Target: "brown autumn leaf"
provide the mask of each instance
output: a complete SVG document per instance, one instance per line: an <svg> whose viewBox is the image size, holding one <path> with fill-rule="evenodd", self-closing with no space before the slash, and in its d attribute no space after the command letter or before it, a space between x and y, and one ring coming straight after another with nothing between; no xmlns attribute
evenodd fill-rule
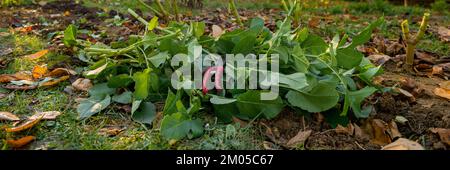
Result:
<svg viewBox="0 0 450 170"><path fill-rule="evenodd" d="M29 81L33 80L33 78L31 72L27 71L22 71L18 72L12 75L18 80L31 80Z"/></svg>
<svg viewBox="0 0 450 170"><path fill-rule="evenodd" d="M287 146L293 148L294 148L300 145L304 145L305 141L308 139L312 132L312 130L309 130L305 131L299 131L297 135L289 140L287 143Z"/></svg>
<svg viewBox="0 0 450 170"><path fill-rule="evenodd" d="M31 86L27 85L23 86L14 85L8 84L10 85L3 86L3 88L11 90L21 90L23 91L36 89L38 87L36 86Z"/></svg>
<svg viewBox="0 0 450 170"><path fill-rule="evenodd" d="M65 68L57 68L53 70L45 75L45 76L50 77L58 77L70 75L76 75L77 73L73 70L72 70Z"/></svg>
<svg viewBox="0 0 450 170"><path fill-rule="evenodd" d="M45 112L38 112L33 115L27 119L32 120L38 119L40 118L44 120L52 120L57 119L55 118L62 114L61 112L57 111L49 111Z"/></svg>
<svg viewBox="0 0 450 170"><path fill-rule="evenodd" d="M46 55L49 51L50 50L44 49L46 50L42 50L36 53L24 56L22 57L29 60L35 60L40 58Z"/></svg>
<svg viewBox="0 0 450 170"><path fill-rule="evenodd" d="M445 98L449 100L450 100L450 90L447 90L443 88L435 88L433 92L434 92L435 95Z"/></svg>
<svg viewBox="0 0 450 170"><path fill-rule="evenodd" d="M312 28L317 28L319 25L321 20L319 19L321 18L316 17L312 17L308 22L308 26Z"/></svg>
<svg viewBox="0 0 450 170"><path fill-rule="evenodd" d="M386 132L388 127L387 128L387 124L383 121L379 119L373 119L370 124L372 128L373 138L371 141L376 144L381 145L385 145L391 143L391 140L389 136Z"/></svg>
<svg viewBox="0 0 450 170"><path fill-rule="evenodd" d="M371 55L367 57L369 60L378 65L381 65L385 63L391 59L391 57L387 55L377 54L373 55Z"/></svg>
<svg viewBox="0 0 450 170"><path fill-rule="evenodd" d="M20 148L30 143L35 140L35 137L33 136L26 136L24 137L23 137L17 140L7 140L7 144L13 148Z"/></svg>
<svg viewBox="0 0 450 170"><path fill-rule="evenodd" d="M444 73L443 68L440 66L436 66L436 65L432 67L432 70L430 74L433 75L440 75Z"/></svg>
<svg viewBox="0 0 450 170"><path fill-rule="evenodd" d="M0 120L16 121L18 121L21 119L14 114L9 112L4 112L0 111Z"/></svg>
<svg viewBox="0 0 450 170"><path fill-rule="evenodd" d="M212 35L215 39L216 38L220 37L223 33L224 32L222 28L220 26L214 25L212 27Z"/></svg>
<svg viewBox="0 0 450 170"><path fill-rule="evenodd" d="M72 85L76 90L84 91L88 91L92 86L93 88L93 85L90 79L78 78L80 79L77 79L74 83L73 81Z"/></svg>
<svg viewBox="0 0 450 170"><path fill-rule="evenodd" d="M445 27L440 26L439 28L438 26L438 33L441 40L446 42L450 42L450 29L449 29Z"/></svg>
<svg viewBox="0 0 450 170"><path fill-rule="evenodd" d="M99 134L105 136L111 137L116 136L122 132L122 131L126 129L118 127L117 127L105 127L107 128L103 128L99 130Z"/></svg>
<svg viewBox="0 0 450 170"><path fill-rule="evenodd" d="M26 122L22 124L15 127L10 128L6 128L5 131L8 132L18 132L29 129L36 125L41 119L42 118L37 118L39 119L35 119L29 120Z"/></svg>
<svg viewBox="0 0 450 170"><path fill-rule="evenodd" d="M56 85L59 84L59 83L69 79L71 77L69 76L62 76L62 77L48 81L41 84L40 85L39 87L51 87Z"/></svg>
<svg viewBox="0 0 450 170"><path fill-rule="evenodd" d="M8 83L12 81L16 81L18 79L12 75L5 74L1 74L3 75L0 75L0 83Z"/></svg>
<svg viewBox="0 0 450 170"><path fill-rule="evenodd" d="M348 127L344 127L341 125L339 123L335 129L335 132L339 134L344 134L353 135L355 130L355 126L354 128L353 124L350 123L346 126Z"/></svg>
<svg viewBox="0 0 450 170"><path fill-rule="evenodd" d="M445 81L439 84L441 88L445 89L446 90L450 90L450 81Z"/></svg>
<svg viewBox="0 0 450 170"><path fill-rule="evenodd" d="M439 136L442 142L447 143L445 144L450 145L450 129L438 128L432 128L429 130L433 133L437 133Z"/></svg>
<svg viewBox="0 0 450 170"><path fill-rule="evenodd" d="M34 79L38 79L43 77L48 71L47 66L45 65L38 65L34 66L34 67L32 71L32 75Z"/></svg>
<svg viewBox="0 0 450 170"><path fill-rule="evenodd" d="M398 138L401 138L402 136L399 130L398 131L398 127L394 120L392 120L388 125L388 129L390 129L386 132L389 134L390 138L394 140Z"/></svg>
<svg viewBox="0 0 450 170"><path fill-rule="evenodd" d="M408 139L403 138L399 138L394 142L387 145L383 147L382 146L382 150L424 150L423 146L416 142L412 141Z"/></svg>

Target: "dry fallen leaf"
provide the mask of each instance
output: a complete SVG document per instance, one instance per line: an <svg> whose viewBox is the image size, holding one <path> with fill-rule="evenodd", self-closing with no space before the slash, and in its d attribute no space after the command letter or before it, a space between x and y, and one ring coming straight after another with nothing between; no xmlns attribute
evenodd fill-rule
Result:
<svg viewBox="0 0 450 170"><path fill-rule="evenodd" d="M12 81L16 81L17 79L17 78L11 75L6 74L2 74L1 76L0 74L0 83L8 83Z"/></svg>
<svg viewBox="0 0 450 170"><path fill-rule="evenodd" d="M46 65L38 65L34 66L34 67L32 71L32 75L34 79L38 79L43 77L47 72L48 70Z"/></svg>
<svg viewBox="0 0 450 170"><path fill-rule="evenodd" d="M385 63L391 59L391 57L387 55L375 54L377 55L371 55L367 57L368 59L374 63L378 64L376 65L381 65Z"/></svg>
<svg viewBox="0 0 450 170"><path fill-rule="evenodd" d="M58 77L70 75L76 75L77 73L73 70L72 70L65 68L57 68L55 69L50 72L46 74L46 76L51 77Z"/></svg>
<svg viewBox="0 0 450 170"><path fill-rule="evenodd" d="M62 76L62 77L48 81L41 84L40 83L40 87L49 87L54 86L60 83L61 82L62 82L69 79L71 77L69 76Z"/></svg>
<svg viewBox="0 0 450 170"><path fill-rule="evenodd" d="M18 80L33 80L33 78L31 72L27 71L22 71L15 73L13 76Z"/></svg>
<svg viewBox="0 0 450 170"><path fill-rule="evenodd" d="M398 138L402 137L402 136L399 130L398 129L397 125L393 119L388 125L389 130L387 131L390 136L392 140L394 140Z"/></svg>
<svg viewBox="0 0 450 170"><path fill-rule="evenodd" d="M56 119L56 117L62 114L61 112L57 111L49 111L45 112L38 112L33 115L30 118L29 116L29 120L33 120L41 118L41 119L46 120L52 120Z"/></svg>
<svg viewBox="0 0 450 170"><path fill-rule="evenodd" d="M7 140L8 145L12 147L13 148L20 148L28 144L34 140L35 140L35 137L33 136L26 136L24 137L23 137L17 140Z"/></svg>
<svg viewBox="0 0 450 170"><path fill-rule="evenodd" d="M373 119L370 124L372 128L373 138L371 141L376 144L381 145L385 145L392 142L388 134L386 134L387 128L387 124L383 121L379 119Z"/></svg>
<svg viewBox="0 0 450 170"><path fill-rule="evenodd" d="M14 114L9 112L1 112L0 110L0 120L16 121L18 121L21 119Z"/></svg>
<svg viewBox="0 0 450 170"><path fill-rule="evenodd" d="M36 53L24 56L23 58L30 60L35 60L40 58L46 55L49 51L50 50L42 50Z"/></svg>
<svg viewBox="0 0 450 170"><path fill-rule="evenodd" d="M450 90L448 90L441 88L435 88L433 92L435 93L433 94L437 94L436 95L447 99L450 100Z"/></svg>
<svg viewBox="0 0 450 170"><path fill-rule="evenodd" d="M450 29L449 29L445 27L440 26L438 29L438 33L441 40L446 42L450 42Z"/></svg>
<svg viewBox="0 0 450 170"><path fill-rule="evenodd" d="M450 145L450 129L438 128L431 128L430 131L434 133L437 133L439 136L442 142L447 143L445 144Z"/></svg>
<svg viewBox="0 0 450 170"><path fill-rule="evenodd" d="M309 130L305 131L299 131L297 135L289 140L287 143L287 146L293 148L294 148L300 145L304 145L305 141L308 139L312 132L312 130Z"/></svg>
<svg viewBox="0 0 450 170"><path fill-rule="evenodd" d="M73 87L78 90L84 91L88 91L93 85L91 81L92 80L81 78L78 79L74 82L72 84Z"/></svg>
<svg viewBox="0 0 450 170"><path fill-rule="evenodd" d="M4 98L9 95L5 93L0 93L0 99Z"/></svg>
<svg viewBox="0 0 450 170"><path fill-rule="evenodd" d="M35 119L29 120L26 122L16 127L8 128L5 129L6 132L18 132L29 129L36 125L41 119L39 118L40 119Z"/></svg>
<svg viewBox="0 0 450 170"><path fill-rule="evenodd" d="M22 91L35 89L38 87L36 86L24 86L12 85L10 84L3 87L3 88L11 90L24 90Z"/></svg>
<svg viewBox="0 0 450 170"><path fill-rule="evenodd" d="M220 26L214 25L212 27L212 35L215 39L216 38L220 37L223 33L224 32L222 28Z"/></svg>
<svg viewBox="0 0 450 170"><path fill-rule="evenodd" d="M353 124L350 123L346 126L348 127L344 127L341 125L339 123L335 129L336 133L340 134L344 134L353 135L355 130L355 126L354 128Z"/></svg>
<svg viewBox="0 0 450 170"><path fill-rule="evenodd" d="M446 81L444 82L443 82L439 84L441 88L448 90L450 90L450 81Z"/></svg>
<svg viewBox="0 0 450 170"><path fill-rule="evenodd" d="M124 130L123 128L117 127L105 127L107 128L103 128L99 130L99 134L105 136L111 137L116 136Z"/></svg>
<svg viewBox="0 0 450 170"><path fill-rule="evenodd" d="M395 141L396 142L390 143L390 144L383 147L382 150L424 150L423 146L416 142L412 141L408 139L402 138L400 138Z"/></svg>

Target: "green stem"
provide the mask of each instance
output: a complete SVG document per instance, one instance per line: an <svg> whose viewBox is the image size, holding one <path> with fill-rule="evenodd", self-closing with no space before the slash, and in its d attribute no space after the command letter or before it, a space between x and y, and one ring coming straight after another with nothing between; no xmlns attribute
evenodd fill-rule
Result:
<svg viewBox="0 0 450 170"><path fill-rule="evenodd" d="M172 0L172 4L174 11L176 20L179 22L182 21L180 19L178 7L178 2L177 4L176 0Z"/></svg>
<svg viewBox="0 0 450 170"><path fill-rule="evenodd" d="M167 19L168 19L169 14L168 13L165 9L160 0L157 0L155 1L164 18Z"/></svg>
<svg viewBox="0 0 450 170"><path fill-rule="evenodd" d="M129 8L128 11L130 14L147 27L149 24L146 20L141 17L133 10ZM155 28L159 30L169 34L173 34L175 32L159 27L161 26L156 26Z"/></svg>
<svg viewBox="0 0 450 170"><path fill-rule="evenodd" d="M141 0L138 0L139 3L145 7L149 9L154 13L156 13L154 14L160 17L163 17L163 15L157 10L152 7Z"/></svg>
<svg viewBox="0 0 450 170"><path fill-rule="evenodd" d="M242 28L244 25L241 20L240 16L236 7L234 0L229 0L229 2L230 8L233 14L236 19L236 21Z"/></svg>
<svg viewBox="0 0 450 170"><path fill-rule="evenodd" d="M132 50L136 48L144 43L154 41L160 41L158 40L169 38L178 35L179 31L177 31L177 32L163 36L154 38L153 39L143 40L135 43L125 48L117 49L110 49L92 48L86 48L85 51L88 52L100 52L104 53L108 56L116 56L121 55L127 53Z"/></svg>

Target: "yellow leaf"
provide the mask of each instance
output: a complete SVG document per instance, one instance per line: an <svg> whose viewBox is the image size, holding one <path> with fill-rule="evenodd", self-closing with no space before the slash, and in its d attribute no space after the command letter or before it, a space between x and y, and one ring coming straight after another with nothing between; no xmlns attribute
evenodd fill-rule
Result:
<svg viewBox="0 0 450 170"><path fill-rule="evenodd" d="M435 88L434 90L434 94L436 94L436 95L450 100L450 90L447 90L443 88Z"/></svg>
<svg viewBox="0 0 450 170"><path fill-rule="evenodd" d="M31 60L35 60L40 58L46 55L49 51L50 50L42 50L36 53L24 56L25 59Z"/></svg>
<svg viewBox="0 0 450 170"><path fill-rule="evenodd" d="M71 77L69 76L64 76L60 77L60 78L48 81L41 84L40 87L47 87L54 86L60 83L61 82L62 82L69 79Z"/></svg>
<svg viewBox="0 0 450 170"><path fill-rule="evenodd" d="M16 127L8 128L5 129L6 132L18 132L29 129L36 125L41 119L42 117L38 119L36 119L30 120Z"/></svg>
<svg viewBox="0 0 450 170"><path fill-rule="evenodd" d="M35 137L33 136L26 136L17 140L7 140L8 145L9 145L14 148L20 148L28 144L34 140L35 140Z"/></svg>
<svg viewBox="0 0 450 170"><path fill-rule="evenodd" d="M40 65L42 66L37 65L33 68L32 73L32 75L34 79L38 79L44 77L42 76L46 74L48 70L47 71L47 66L45 65Z"/></svg>

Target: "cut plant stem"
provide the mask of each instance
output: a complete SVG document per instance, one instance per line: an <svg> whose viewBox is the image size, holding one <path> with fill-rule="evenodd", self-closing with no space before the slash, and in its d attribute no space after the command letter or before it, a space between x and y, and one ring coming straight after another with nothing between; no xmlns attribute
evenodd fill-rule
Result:
<svg viewBox="0 0 450 170"><path fill-rule="evenodd" d="M244 25L241 20L240 16L236 7L234 0L229 0L229 3L230 9L236 19L236 21L242 28Z"/></svg>
<svg viewBox="0 0 450 170"><path fill-rule="evenodd" d="M163 14L162 14L157 10L152 7L141 0L139 0L137 1L145 7L149 9L154 13L156 13L154 14L160 17L163 17Z"/></svg>
<svg viewBox="0 0 450 170"><path fill-rule="evenodd" d="M169 18L169 14L168 13L165 9L161 2L161 0L155 0L156 3L164 18L167 19Z"/></svg>
<svg viewBox="0 0 450 170"><path fill-rule="evenodd" d="M412 38L411 34L410 36L409 24L407 20L404 20L401 24L403 35L404 40L406 43L406 56L404 68L407 71L411 72L413 71L414 57L415 49L417 45L423 37L425 33L430 15L429 13L425 13L422 20L419 30L419 32Z"/></svg>
<svg viewBox="0 0 450 170"><path fill-rule="evenodd" d="M133 10L129 8L128 11L130 14L131 15L137 19L139 21L146 26L150 25L149 24L146 20L141 17ZM158 26L154 27L159 30L169 34L173 34L175 32L165 29L164 29Z"/></svg>
<svg viewBox="0 0 450 170"><path fill-rule="evenodd" d="M175 18L178 22L182 21L180 19L178 7L178 4L176 0L172 0L172 2L171 0L172 4L175 16Z"/></svg>
<svg viewBox="0 0 450 170"><path fill-rule="evenodd" d="M160 41L158 40L169 38L178 35L179 31L177 31L177 32L163 36L154 38L153 39L143 40L135 43L125 48L117 49L113 49L95 48L86 48L85 51L88 52L96 52L105 54L108 56L116 56L124 54L136 48L146 42L155 41Z"/></svg>

